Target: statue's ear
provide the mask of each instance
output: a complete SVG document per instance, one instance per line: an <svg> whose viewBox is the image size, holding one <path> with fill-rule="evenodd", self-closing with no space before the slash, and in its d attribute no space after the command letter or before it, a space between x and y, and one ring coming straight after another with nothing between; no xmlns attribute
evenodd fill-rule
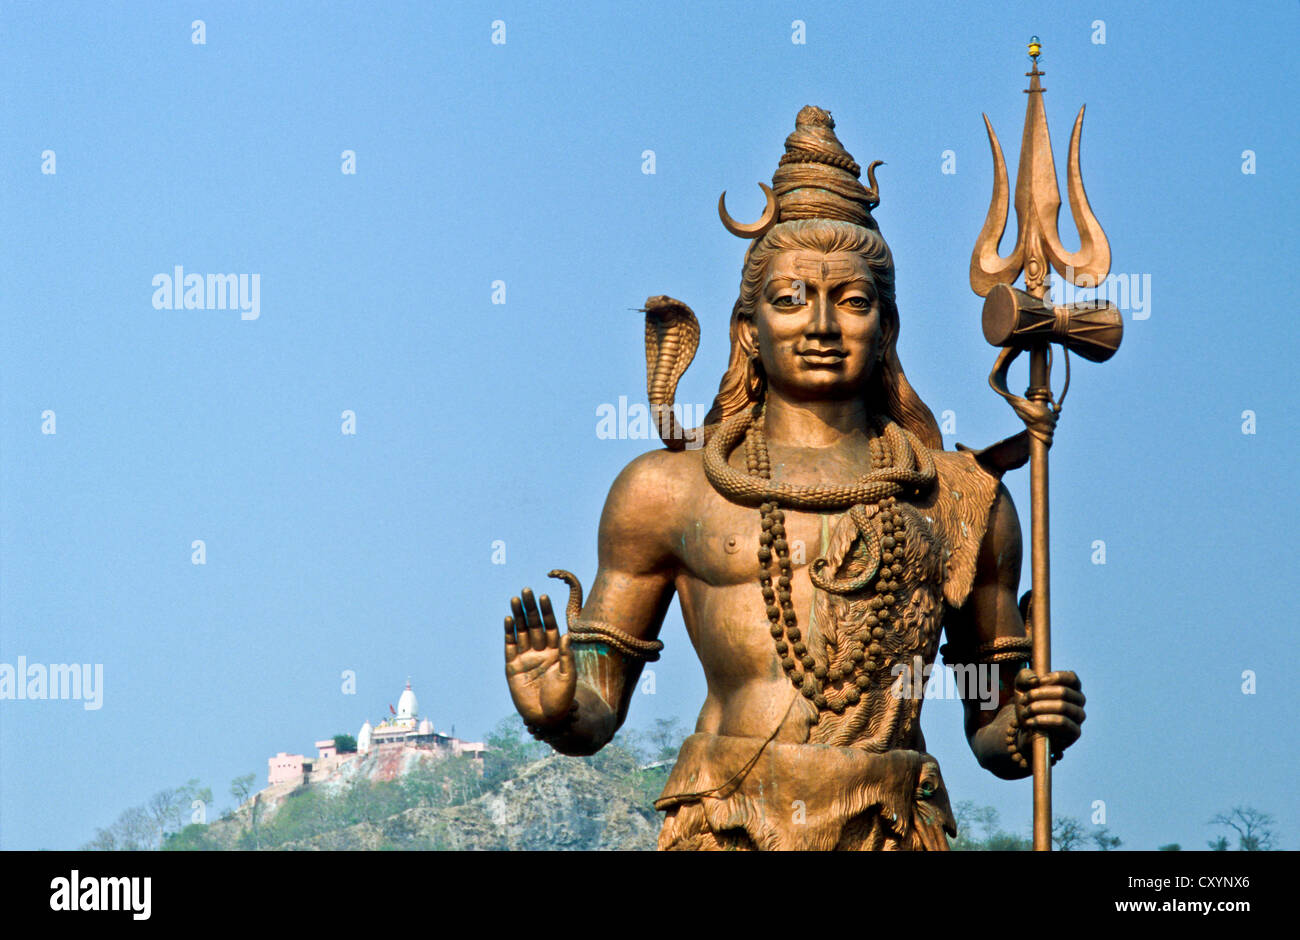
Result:
<svg viewBox="0 0 1300 940"><path fill-rule="evenodd" d="M746 358L753 359L759 356L756 328L751 317L739 317L737 321L737 341Z"/></svg>

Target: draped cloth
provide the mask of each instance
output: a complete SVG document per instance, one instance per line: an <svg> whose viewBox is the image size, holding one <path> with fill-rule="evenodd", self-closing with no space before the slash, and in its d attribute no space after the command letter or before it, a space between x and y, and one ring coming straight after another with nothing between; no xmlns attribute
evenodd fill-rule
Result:
<svg viewBox="0 0 1300 940"><path fill-rule="evenodd" d="M900 749L877 754L854 748L772 742L763 747L763 739L696 733L685 741L657 808L667 813L657 846L662 850L948 850L945 833L956 835L955 823L937 762L927 753ZM727 783L761 749L758 760L749 772ZM690 795L707 791L713 794L696 798Z"/></svg>

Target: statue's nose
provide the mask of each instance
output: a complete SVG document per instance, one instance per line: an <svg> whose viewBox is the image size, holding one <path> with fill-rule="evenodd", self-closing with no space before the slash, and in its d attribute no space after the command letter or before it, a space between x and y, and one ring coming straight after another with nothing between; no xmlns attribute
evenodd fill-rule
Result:
<svg viewBox="0 0 1300 940"><path fill-rule="evenodd" d="M812 316L809 324L808 331L814 334L835 334L839 332L837 319L834 314L833 306L826 295L818 293L809 297L809 302L812 308Z"/></svg>

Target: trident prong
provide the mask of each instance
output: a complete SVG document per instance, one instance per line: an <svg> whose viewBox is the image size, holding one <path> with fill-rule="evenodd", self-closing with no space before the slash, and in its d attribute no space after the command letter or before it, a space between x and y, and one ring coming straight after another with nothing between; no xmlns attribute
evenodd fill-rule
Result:
<svg viewBox="0 0 1300 940"><path fill-rule="evenodd" d="M1059 211L1061 203L1039 78L1043 75L1034 54L1028 103L1017 176L1015 203L1018 227L1016 245L1005 259L997 252L1007 223L1009 190L1006 167L1000 144L987 115L983 115L994 161L994 184L990 208L971 256L970 283L976 295L985 296L996 284L1012 284L1024 270L1027 291L1041 298L1047 294L1047 264L1078 286L1097 286L1110 270L1110 251L1108 241L1088 202L1081 176L1079 150L1084 108L1079 111L1072 132L1067 171L1067 192L1080 243L1078 252L1068 252L1059 239Z"/></svg>

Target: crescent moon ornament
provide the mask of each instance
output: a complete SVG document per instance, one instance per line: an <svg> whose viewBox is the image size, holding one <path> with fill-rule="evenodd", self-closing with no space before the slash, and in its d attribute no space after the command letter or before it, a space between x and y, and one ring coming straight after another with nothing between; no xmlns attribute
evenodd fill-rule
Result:
<svg viewBox="0 0 1300 940"><path fill-rule="evenodd" d="M779 214L779 205L771 188L760 181L759 185L766 195L766 205L763 213L759 220L751 224L742 224L735 221L728 213L725 207L725 191L719 196L718 209L720 219L729 232L739 237L753 239L760 238L777 223Z"/></svg>

